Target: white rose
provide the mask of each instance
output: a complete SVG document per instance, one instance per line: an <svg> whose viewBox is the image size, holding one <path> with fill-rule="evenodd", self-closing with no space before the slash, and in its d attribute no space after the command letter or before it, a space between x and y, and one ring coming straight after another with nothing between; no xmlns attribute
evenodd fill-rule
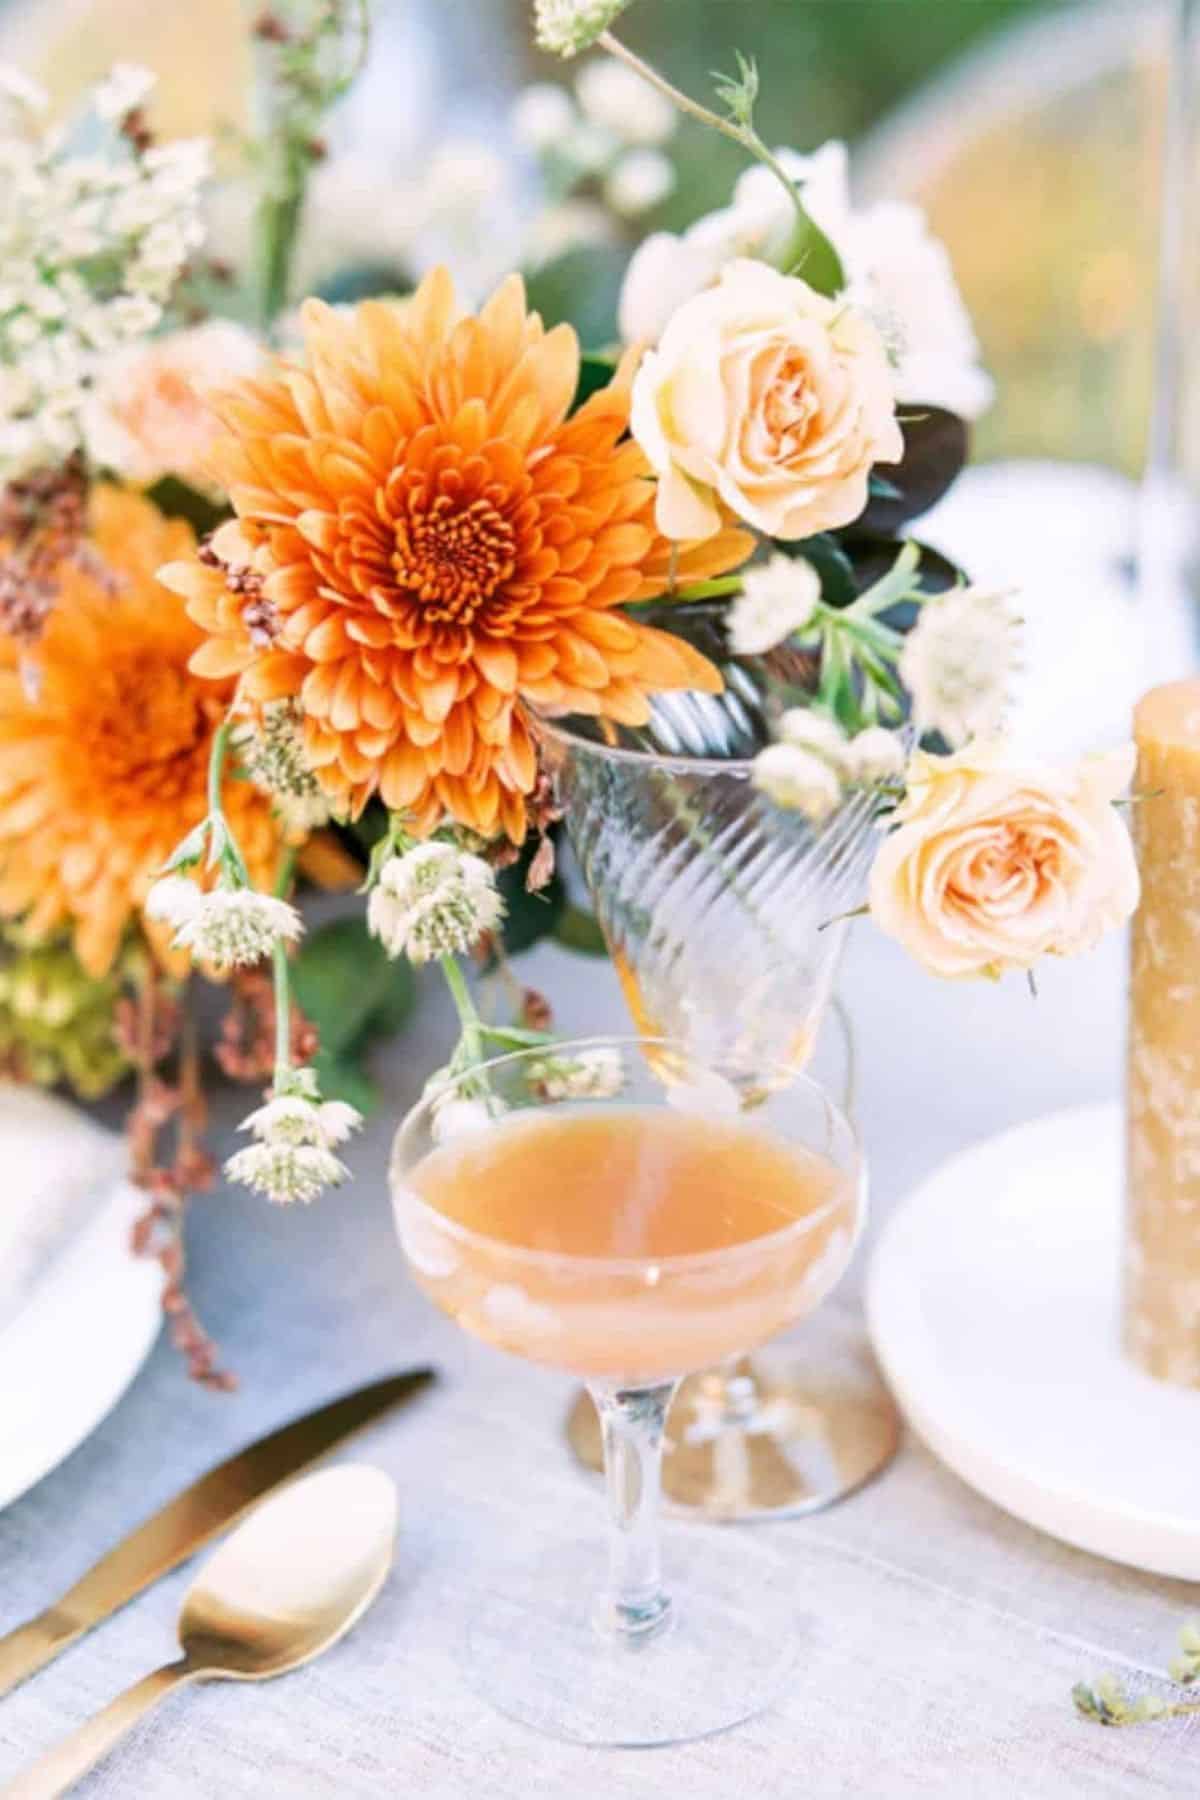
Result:
<svg viewBox="0 0 1200 1800"><path fill-rule="evenodd" d="M724 507L771 538L798 539L854 521L865 508L872 465L899 461L904 452L884 346L870 321L842 303L829 301L803 282L755 262L739 260L726 267L717 287L686 302L671 319L658 350L647 355L634 381L631 429L659 478L655 515L661 532L678 540L702 540L721 529Z"/></svg>

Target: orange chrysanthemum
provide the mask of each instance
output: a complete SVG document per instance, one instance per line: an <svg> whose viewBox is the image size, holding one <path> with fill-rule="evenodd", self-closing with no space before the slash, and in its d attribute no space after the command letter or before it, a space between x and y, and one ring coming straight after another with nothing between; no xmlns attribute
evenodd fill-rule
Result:
<svg viewBox="0 0 1200 1800"><path fill-rule="evenodd" d="M163 517L148 500L119 488L99 487L93 495L90 537L98 568L63 567L59 594L35 651L27 652L0 634L0 915L24 917L36 935L71 925L80 962L95 976L109 969L125 930L177 841L205 816L207 767L213 736L228 706L234 683L210 684L187 667L202 638L182 607L155 579L162 562L195 548L190 525ZM280 842L266 802L248 783L229 783L223 801L255 877L269 882Z"/></svg>
<svg viewBox="0 0 1200 1800"><path fill-rule="evenodd" d="M237 674L249 703L296 696L304 713L306 749L328 792L355 811L375 792L426 830L446 815L489 835L499 828L519 840L536 765L522 702L645 722L648 692L686 687L719 688L717 672L681 639L630 619L620 608L665 591L672 548L653 525L654 489L643 453L628 437L628 382L620 378L568 418L581 368L578 340L569 326L545 332L539 316L527 314L521 279L508 279L476 317L459 315L447 272L435 271L408 303L366 302L346 317L315 301L304 306L305 363L282 360L210 401L226 428L211 461L241 520L215 544L216 557L163 572L209 637L192 667L222 680ZM684 581L720 573L745 561L753 546L746 533L729 530L679 553L676 570Z"/></svg>

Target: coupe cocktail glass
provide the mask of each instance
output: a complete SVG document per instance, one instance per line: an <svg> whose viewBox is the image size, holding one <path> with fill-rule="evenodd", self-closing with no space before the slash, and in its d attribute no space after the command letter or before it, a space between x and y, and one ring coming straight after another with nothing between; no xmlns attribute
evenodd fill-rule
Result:
<svg viewBox="0 0 1200 1800"><path fill-rule="evenodd" d="M849 1125L817 1085L798 1075L750 1094L726 1070L698 1061L686 1046L666 1040L602 1039L535 1050L484 1064L410 1113L396 1139L390 1176L399 1236L414 1275L429 1297L467 1331L495 1346L586 1381L602 1422L611 1521L608 1592L589 1610L586 1596L600 1589L598 1557L588 1545L543 1554L489 1594L470 1630L469 1659L476 1685L506 1713L577 1742L630 1745L677 1741L726 1728L770 1703L789 1669L796 1628L793 1597L762 1581L760 1555L745 1538L727 1534L682 1546L699 1568L695 1589L674 1600L663 1583L658 1544L659 1469L666 1412L682 1375L751 1349L815 1308L843 1273L860 1229L864 1205L858 1148ZM609 1097L573 1099L575 1066Z"/></svg>

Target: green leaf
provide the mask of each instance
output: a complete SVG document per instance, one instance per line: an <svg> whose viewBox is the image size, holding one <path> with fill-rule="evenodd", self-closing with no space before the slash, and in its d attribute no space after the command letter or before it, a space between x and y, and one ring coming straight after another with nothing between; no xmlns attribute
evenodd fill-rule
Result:
<svg viewBox="0 0 1200 1800"><path fill-rule="evenodd" d="M381 944L368 933L364 918L339 919L318 929L305 941L292 966L292 984L299 1005L319 1031L323 1055L333 1064L355 1056L372 1038L397 1031L412 1008L415 984L412 969L405 959L389 960Z"/></svg>
<svg viewBox="0 0 1200 1800"><path fill-rule="evenodd" d="M617 341L617 311L626 258L623 252L608 246L579 247L527 273L526 284L529 306L551 324L571 323L583 342L599 346Z"/></svg>
<svg viewBox="0 0 1200 1800"><path fill-rule="evenodd" d="M909 522L931 508L947 492L967 462L970 442L968 426L958 416L942 408L921 406L909 409L909 416L901 415L900 422L905 447L902 461L897 465L887 465L887 476L872 475L869 503L852 530L891 536L903 532ZM882 485L892 490L884 494Z"/></svg>
<svg viewBox="0 0 1200 1800"><path fill-rule="evenodd" d="M229 507L214 501L188 484L172 476L167 476L148 489L147 496L164 515L174 518L183 518L191 524L198 537L205 537L229 516Z"/></svg>
<svg viewBox="0 0 1200 1800"><path fill-rule="evenodd" d="M322 1100L340 1100L352 1105L365 1116L372 1112L379 1103L380 1096L379 1089L359 1064L346 1058L333 1058L319 1052L312 1065L318 1079Z"/></svg>
<svg viewBox="0 0 1200 1800"><path fill-rule="evenodd" d="M776 544L776 548L800 557L813 564L821 578L823 603L839 609L849 604L857 597L859 589L853 564L841 542L831 534L823 533L793 545Z"/></svg>
<svg viewBox="0 0 1200 1800"><path fill-rule="evenodd" d="M556 941L578 953L602 957L608 954L607 944L595 915L582 907L569 904L561 912L554 934Z"/></svg>
<svg viewBox="0 0 1200 1800"><path fill-rule="evenodd" d="M584 353L581 359L579 379L572 409L577 410L595 393L604 389L611 383L616 367L616 358L597 352Z"/></svg>

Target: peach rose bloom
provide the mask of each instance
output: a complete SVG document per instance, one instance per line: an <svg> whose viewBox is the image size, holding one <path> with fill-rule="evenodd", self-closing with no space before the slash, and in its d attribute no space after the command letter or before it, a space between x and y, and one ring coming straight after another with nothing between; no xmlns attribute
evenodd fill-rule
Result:
<svg viewBox="0 0 1200 1800"><path fill-rule="evenodd" d="M205 401L206 391L255 372L262 357L262 347L251 332L231 322L216 320L136 345L111 357L89 403L86 420L88 448L95 460L134 484L148 486L171 474L206 490L212 485L204 473L205 461L219 423Z"/></svg>
<svg viewBox="0 0 1200 1800"><path fill-rule="evenodd" d="M1107 931L1124 924L1139 904L1139 877L1129 832L1113 803L1128 787L1136 761L1132 746L1064 768L1040 769L1010 761L1001 742L979 743L951 756L914 755L908 775L908 792L872 869L869 907L875 922L931 973L948 978L998 976L1008 969L1029 969L1044 955L1074 955L1092 947Z"/></svg>
<svg viewBox="0 0 1200 1800"><path fill-rule="evenodd" d="M869 472L876 462L895 463L903 456L903 438L895 418L892 376L882 338L866 316L759 262L741 258L726 265L717 284L685 302L671 317L657 350L647 354L634 381L631 429L658 476L657 523L664 535L681 540L703 539L720 529L725 508L771 538L794 540L851 523L867 505Z"/></svg>

